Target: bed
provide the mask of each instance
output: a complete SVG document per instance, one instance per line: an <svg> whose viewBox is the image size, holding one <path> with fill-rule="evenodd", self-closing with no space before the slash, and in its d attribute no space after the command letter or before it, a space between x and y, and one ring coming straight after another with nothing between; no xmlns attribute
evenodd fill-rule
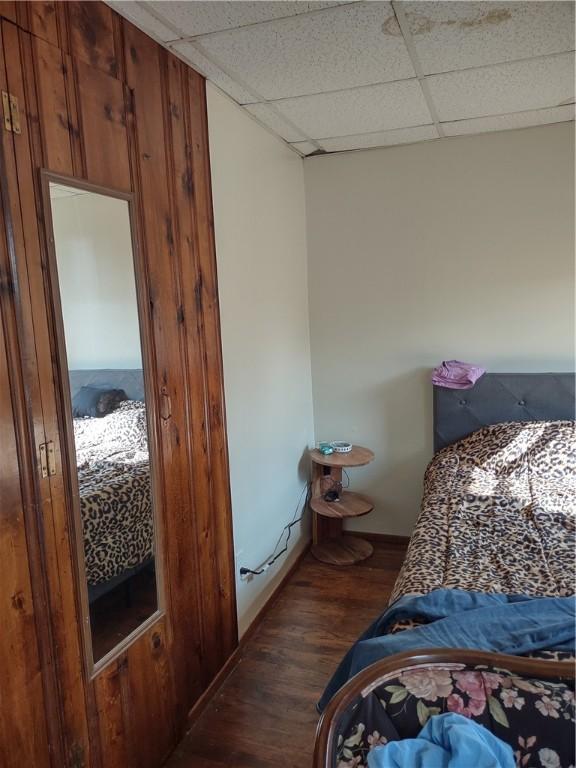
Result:
<svg viewBox="0 0 576 768"><path fill-rule="evenodd" d="M576 498L576 435L573 374L486 374L471 390L461 391L434 388L434 432L436 453L425 474L422 508L389 604L407 596L431 594L435 589L555 598L573 595ZM574 670L567 653L536 651L531 660L485 653L443 650L429 652L442 658L424 661L418 674L429 683L444 664L445 690L432 704L420 685L420 696L410 694L402 682L404 670L419 662L422 652L390 657L364 670L333 698L318 727L316 766L362 766L371 747L393 721L397 739L418 734L425 711L454 711L447 702L466 701L452 673L450 686L446 664L460 664L459 674L469 673L467 680L479 676L479 687L487 694L486 680L504 670L507 679L496 695L483 696L492 705L464 713L481 721L482 717L519 751L519 765L548 766L535 751L532 757L518 740L542 743L542 736L525 732L526 723L513 699L529 693L535 698L529 711L551 708L543 727L559 719L565 724L562 739L573 752L573 717ZM416 616L387 628L390 634L410 632L423 622ZM557 768L573 764L565 753L548 761ZM554 691L561 691L562 708L557 709ZM510 727L509 709L514 709L514 728ZM393 708L403 700L402 715Z"/></svg>
<svg viewBox="0 0 576 768"><path fill-rule="evenodd" d="M83 387L88 386L102 389L121 388L128 398L117 405L112 412L98 418L87 416L73 419L85 558L85 565L89 596L91 602L152 564L154 535L146 418L141 371L100 370L96 371L72 371L70 375L72 397Z"/></svg>
<svg viewBox="0 0 576 768"><path fill-rule="evenodd" d="M574 508L576 496L576 442L573 421L544 421L497 424L485 427L437 453L426 471L422 510L410 543L406 559L392 594L393 600L404 594L425 592L441 587L542 596L571 594L574 586Z"/></svg>
<svg viewBox="0 0 576 768"><path fill-rule="evenodd" d="M410 543L406 559L395 586L391 600L412 592L420 593L443 587L537 595L565 595L574 592L574 540L576 509L576 468L575 387L573 374L485 374L473 389L460 391L433 387L435 455L426 472L421 512Z"/></svg>

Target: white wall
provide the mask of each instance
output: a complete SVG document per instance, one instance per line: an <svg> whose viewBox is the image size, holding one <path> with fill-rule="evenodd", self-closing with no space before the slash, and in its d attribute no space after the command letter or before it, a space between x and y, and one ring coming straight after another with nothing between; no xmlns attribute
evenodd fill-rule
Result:
<svg viewBox="0 0 576 768"><path fill-rule="evenodd" d="M373 514L355 521L357 529L409 535L419 509L423 472L432 452L432 430L430 368L443 359L455 358L480 363L492 371L565 371L574 369L574 174L573 124L549 126L393 148L313 158L305 160L307 207L312 358L316 439L348 439L376 450L376 462L351 474L354 486L375 496L377 506Z"/></svg>
<svg viewBox="0 0 576 768"><path fill-rule="evenodd" d="M127 202L89 192L51 199L60 290L65 330L68 363L70 370L117 368L138 369L142 367L130 225Z"/></svg>
<svg viewBox="0 0 576 768"><path fill-rule="evenodd" d="M307 461L303 459L307 447L313 443L313 420L308 315L304 182L302 160L213 87L208 84L208 114L222 334L225 387L236 560L239 630L245 631L282 576L309 539L309 520L293 528L289 552L265 573L246 583L238 578L240 565L254 569L271 553L285 524L293 518L300 492L307 480Z"/></svg>

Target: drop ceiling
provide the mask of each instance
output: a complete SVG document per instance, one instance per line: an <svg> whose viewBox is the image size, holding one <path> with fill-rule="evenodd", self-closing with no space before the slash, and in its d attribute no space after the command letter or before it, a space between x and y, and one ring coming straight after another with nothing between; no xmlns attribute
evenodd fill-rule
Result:
<svg viewBox="0 0 576 768"><path fill-rule="evenodd" d="M574 120L575 91L574 58L575 43L573 1L485 2L466 1L422 2L298 2L238 1L112 0L112 7L198 70L258 120L304 155L384 146Z"/></svg>

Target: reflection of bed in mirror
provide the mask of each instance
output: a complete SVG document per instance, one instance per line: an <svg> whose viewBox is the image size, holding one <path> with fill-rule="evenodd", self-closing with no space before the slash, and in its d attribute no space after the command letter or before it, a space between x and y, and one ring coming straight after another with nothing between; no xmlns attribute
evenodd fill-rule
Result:
<svg viewBox="0 0 576 768"><path fill-rule="evenodd" d="M85 645L89 670L106 658L153 619L159 608L151 463L149 451L143 369L146 363L142 348L131 219L132 197L113 190L93 189L83 183L46 174L42 175L55 252L50 254L51 284L56 289L61 315L57 311L59 367L69 376L71 413L65 413L70 461L77 553L85 579L81 595Z"/></svg>
<svg viewBox="0 0 576 768"><path fill-rule="evenodd" d="M96 390L106 393L116 389L118 396L105 398L104 415L88 415L82 407L75 411L74 428L88 593L90 603L124 583L128 589L133 577L147 569L153 570L153 517L143 379L142 370L73 370L69 373L72 402L77 402L79 393L88 394Z"/></svg>

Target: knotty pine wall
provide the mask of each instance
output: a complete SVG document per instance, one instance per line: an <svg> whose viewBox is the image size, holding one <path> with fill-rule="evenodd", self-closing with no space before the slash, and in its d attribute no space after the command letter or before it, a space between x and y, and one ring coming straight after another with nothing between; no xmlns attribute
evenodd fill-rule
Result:
<svg viewBox="0 0 576 768"><path fill-rule="evenodd" d="M0 608L0 679L2 683L2 766L47 765L46 742L50 739L53 765L75 768L145 768L159 765L184 731L189 710L237 645L230 502L204 79L101 2L0 2L2 57L0 64L1 88L19 97L22 134L2 133L6 186L3 192L6 229L0 245L0 279L3 320L0 403L3 449L1 475L0 558L8 575ZM150 404L159 453L155 479L161 510L160 553L163 560L165 615L95 678L89 678L83 664L75 563L65 479L66 458L60 438L62 404L53 357L54 326L46 273L46 249L39 174L41 168L134 193L144 322L151 351L154 398ZM37 479L34 450L45 439L55 440L59 472L54 478Z"/></svg>

